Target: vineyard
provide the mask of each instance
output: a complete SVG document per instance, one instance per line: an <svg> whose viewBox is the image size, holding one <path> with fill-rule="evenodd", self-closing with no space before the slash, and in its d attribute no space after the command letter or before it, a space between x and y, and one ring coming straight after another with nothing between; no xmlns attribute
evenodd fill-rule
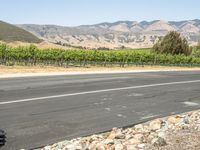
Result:
<svg viewBox="0 0 200 150"><path fill-rule="evenodd" d="M178 66L200 66L200 57L180 55L160 54L156 53L150 49L138 50L98 50L83 50L79 49L79 50L73 49L75 50L52 49L39 49L33 45L28 47L19 47L17 48L9 47L5 44L0 44L0 64L5 65L51 65L67 67L70 66L81 66L94 65L107 66L118 65L122 67L129 65L155 65Z"/></svg>

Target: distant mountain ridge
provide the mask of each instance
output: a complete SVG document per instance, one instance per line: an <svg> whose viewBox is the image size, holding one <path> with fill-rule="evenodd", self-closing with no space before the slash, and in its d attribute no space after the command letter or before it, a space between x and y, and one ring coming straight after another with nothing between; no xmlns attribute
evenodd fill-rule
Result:
<svg viewBox="0 0 200 150"><path fill-rule="evenodd" d="M30 24L18 25L20 27L34 34L40 38L42 38L50 42L57 43L62 45L82 47L91 48L118 48L123 47L132 48L147 47L151 47L159 38L163 36L168 32L172 30L175 30L181 33L188 40L191 45L195 44L200 38L200 19L195 20L175 21L171 21L157 20L148 22L148 21L137 22L135 21L120 21L112 23L107 23L107 22L91 25L84 25L73 27L68 27L52 25L34 25Z"/></svg>
<svg viewBox="0 0 200 150"><path fill-rule="evenodd" d="M16 26L12 25L2 21L0 21L0 41L11 42L18 41L32 43L38 43L42 41L42 40L37 37L29 32Z"/></svg>

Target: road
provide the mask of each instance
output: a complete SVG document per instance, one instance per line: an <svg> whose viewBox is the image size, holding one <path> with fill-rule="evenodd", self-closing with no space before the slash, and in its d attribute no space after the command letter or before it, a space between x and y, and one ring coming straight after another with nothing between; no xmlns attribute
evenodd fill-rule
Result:
<svg viewBox="0 0 200 150"><path fill-rule="evenodd" d="M31 149L49 144L63 140L72 138L110 130L113 127L124 127L143 122L157 117L161 117L169 115L194 110L200 108L200 72L196 71L175 72L170 72L123 73L103 74L71 75L35 77L8 78L0 79L0 128L7 132L7 144L0 150L15 150L23 148L27 149Z"/></svg>

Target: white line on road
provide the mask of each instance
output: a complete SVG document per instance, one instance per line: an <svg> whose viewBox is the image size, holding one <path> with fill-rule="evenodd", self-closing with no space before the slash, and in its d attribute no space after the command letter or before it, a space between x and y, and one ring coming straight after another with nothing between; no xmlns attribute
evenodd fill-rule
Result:
<svg viewBox="0 0 200 150"><path fill-rule="evenodd" d="M116 91L124 90L135 89L144 88L160 86L172 85L185 84L192 83L196 83L200 82L200 80L192 80L190 81L185 81L175 82L161 83L155 84L143 85L127 87L117 88L107 89L91 91L82 92L66 94L57 95L41 97L32 98L26 99L16 100L10 101L0 102L0 106L1 105L16 103L26 102L33 101L38 101L40 100L51 99L65 97L75 96L80 95L91 94L107 92Z"/></svg>

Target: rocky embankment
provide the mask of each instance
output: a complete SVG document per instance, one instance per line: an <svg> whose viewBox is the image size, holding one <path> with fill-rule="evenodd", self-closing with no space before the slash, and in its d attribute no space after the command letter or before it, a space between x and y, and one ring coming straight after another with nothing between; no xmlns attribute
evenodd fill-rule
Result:
<svg viewBox="0 0 200 150"><path fill-rule="evenodd" d="M73 139L68 141L68 140L53 144L42 148L42 150L143 150L141 149L148 150L191 150L200 150L200 110L196 111L190 112L178 115L157 119L141 124L136 125L130 128L123 129L119 128L113 128L111 132L95 135Z"/></svg>

